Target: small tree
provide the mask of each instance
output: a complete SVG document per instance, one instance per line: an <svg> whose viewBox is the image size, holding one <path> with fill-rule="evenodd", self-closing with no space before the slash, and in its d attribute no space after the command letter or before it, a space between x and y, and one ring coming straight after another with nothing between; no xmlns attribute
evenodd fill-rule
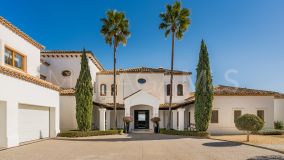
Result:
<svg viewBox="0 0 284 160"><path fill-rule="evenodd" d="M249 136L252 132L256 132L262 129L264 125L264 124L263 120L259 117L255 115L251 114L245 114L241 116L236 120L235 125L237 128L238 129L242 131L246 131L247 133L247 141L249 141Z"/></svg>
<svg viewBox="0 0 284 160"><path fill-rule="evenodd" d="M78 126L78 129L82 131L87 131L91 129L92 122L93 102L93 93L92 80L89 67L85 49L83 51L81 62L81 69L80 74L78 79L77 79L75 96L76 98L76 118Z"/></svg>
<svg viewBox="0 0 284 160"><path fill-rule="evenodd" d="M211 117L213 98L213 89L211 72L209 58L207 48L205 43L203 39L201 45L199 56L199 60L197 68L197 75L195 87L196 87L195 100L195 117L196 129L199 131L207 131Z"/></svg>

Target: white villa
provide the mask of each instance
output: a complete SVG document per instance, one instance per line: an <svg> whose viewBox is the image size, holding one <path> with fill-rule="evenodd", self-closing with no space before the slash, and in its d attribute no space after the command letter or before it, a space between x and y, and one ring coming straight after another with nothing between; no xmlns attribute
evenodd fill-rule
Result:
<svg viewBox="0 0 284 160"><path fill-rule="evenodd" d="M44 138L54 137L61 131L77 129L75 110L76 103L75 98L75 86L80 70L81 55L83 51L66 51L58 50L48 51L40 44L2 17L0 17L0 147L12 147L28 141ZM123 129L123 123L122 118L125 116L132 116L135 121L131 123L130 130L142 130L153 131L153 123L149 120L153 117L161 117L160 128L166 128L168 114L172 114L172 128L176 130L186 130L194 124L194 96L189 90L191 73L182 71L174 71L173 107L172 113L168 113L169 101L169 93L170 71L163 68L157 68L137 67L139 68L119 69L117 72L117 90L118 116L118 127ZM266 128L273 128L274 121L280 121L284 122L284 95L277 92L249 89L226 86L215 86L212 117L209 127L209 132L213 134L230 134L241 133L235 128L234 120L242 114L249 113L257 115L264 120ZM113 71L104 69L103 65L98 61L93 53L89 51L87 53L94 89L94 93L93 102L94 106L93 117L93 129L106 130L114 128L114 115L112 94L113 82Z"/></svg>

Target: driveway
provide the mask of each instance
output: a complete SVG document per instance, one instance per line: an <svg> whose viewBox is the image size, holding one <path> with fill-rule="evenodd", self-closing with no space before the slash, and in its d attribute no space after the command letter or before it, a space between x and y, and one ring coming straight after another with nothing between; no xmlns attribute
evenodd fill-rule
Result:
<svg viewBox="0 0 284 160"><path fill-rule="evenodd" d="M206 139L190 138L186 137L152 134L133 134L129 135L118 135L73 139L55 139L43 141L6 150L0 151L0 160L222 160L226 159L233 160L258 159L284 159L280 153L275 152L263 149L235 143Z"/></svg>

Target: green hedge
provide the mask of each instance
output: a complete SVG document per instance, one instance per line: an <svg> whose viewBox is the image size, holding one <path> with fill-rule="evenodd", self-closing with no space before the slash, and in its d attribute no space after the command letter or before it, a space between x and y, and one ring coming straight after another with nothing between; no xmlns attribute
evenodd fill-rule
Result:
<svg viewBox="0 0 284 160"><path fill-rule="evenodd" d="M56 136L61 137L87 137L92 136L109 135L122 134L123 132L123 130L114 130L98 131L99 130L91 131L76 131L72 130L74 131L69 131L60 133Z"/></svg>
<svg viewBox="0 0 284 160"><path fill-rule="evenodd" d="M268 130L261 130L256 133L256 134L261 135L282 135L284 132L284 131L274 129L270 129Z"/></svg>
<svg viewBox="0 0 284 160"><path fill-rule="evenodd" d="M160 133L163 134L174 135L189 136L204 137L208 137L209 135L209 133L207 132L189 131L184 131L170 130L160 129Z"/></svg>

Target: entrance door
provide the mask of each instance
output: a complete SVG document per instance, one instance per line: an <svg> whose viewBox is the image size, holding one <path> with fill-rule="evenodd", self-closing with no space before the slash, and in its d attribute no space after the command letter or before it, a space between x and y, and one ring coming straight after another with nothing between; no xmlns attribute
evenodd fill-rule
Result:
<svg viewBox="0 0 284 160"><path fill-rule="evenodd" d="M134 128L137 129L149 129L149 110L135 110L134 113Z"/></svg>

